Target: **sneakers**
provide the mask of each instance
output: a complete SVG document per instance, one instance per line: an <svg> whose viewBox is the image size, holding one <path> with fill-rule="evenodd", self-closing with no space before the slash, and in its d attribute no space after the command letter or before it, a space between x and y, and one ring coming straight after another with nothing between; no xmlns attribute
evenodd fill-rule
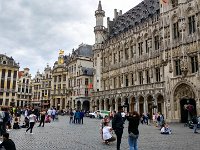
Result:
<svg viewBox="0 0 200 150"><path fill-rule="evenodd" d="M35 133L31 133L29 134L33 134Z"/></svg>
<svg viewBox="0 0 200 150"><path fill-rule="evenodd" d="M105 144L107 145L111 144L107 141L105 141Z"/></svg>
<svg viewBox="0 0 200 150"><path fill-rule="evenodd" d="M195 132L193 133L197 133L199 132Z"/></svg>

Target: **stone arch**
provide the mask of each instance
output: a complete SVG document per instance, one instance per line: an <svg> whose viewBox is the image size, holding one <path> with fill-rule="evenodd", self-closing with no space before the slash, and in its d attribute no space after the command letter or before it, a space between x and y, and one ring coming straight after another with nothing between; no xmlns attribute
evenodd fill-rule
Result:
<svg viewBox="0 0 200 150"><path fill-rule="evenodd" d="M182 122L186 122L191 119L192 115L196 114L196 99L195 101L196 96L194 87L192 85L185 82L179 82L174 88L173 93L174 111L175 116L174 117L178 119L178 120ZM188 111L188 110L184 108L188 105L192 105L193 109L192 111Z"/></svg>
<svg viewBox="0 0 200 150"><path fill-rule="evenodd" d="M141 116L144 112L144 96L140 95L138 98L139 108L139 113Z"/></svg>
<svg viewBox="0 0 200 150"><path fill-rule="evenodd" d="M129 112L129 96L125 96L124 95L122 104L125 110L125 112Z"/></svg>
<svg viewBox="0 0 200 150"><path fill-rule="evenodd" d="M136 111L136 98L134 96L130 96L130 97L129 100L130 98L129 104L129 108L130 106L129 111L131 112Z"/></svg>
<svg viewBox="0 0 200 150"><path fill-rule="evenodd" d="M153 96L149 94L147 96L147 111L149 114L152 119L153 111Z"/></svg>
<svg viewBox="0 0 200 150"><path fill-rule="evenodd" d="M89 111L90 107L90 105L89 100L84 100L82 106L82 110L87 111Z"/></svg>
<svg viewBox="0 0 200 150"><path fill-rule="evenodd" d="M96 101L96 109L99 110L100 104L100 100L98 98Z"/></svg>
<svg viewBox="0 0 200 150"><path fill-rule="evenodd" d="M122 106L122 98L121 97L117 97L116 100L116 104L117 102L118 106ZM117 107L116 109L118 109Z"/></svg>
<svg viewBox="0 0 200 150"><path fill-rule="evenodd" d="M113 96L112 99L111 97L109 101L111 110L109 111L114 111L115 109L115 98Z"/></svg>
<svg viewBox="0 0 200 150"><path fill-rule="evenodd" d="M81 110L81 101L79 99L77 102L77 108L76 106L77 110Z"/></svg>
<svg viewBox="0 0 200 150"><path fill-rule="evenodd" d="M163 114L164 114L164 108L165 110L164 105L164 96L163 95L159 93L158 95L157 93L157 111Z"/></svg>
<svg viewBox="0 0 200 150"><path fill-rule="evenodd" d="M103 106L105 106L104 110L110 110L110 107L109 98L106 98L105 101L105 105Z"/></svg>
<svg viewBox="0 0 200 150"><path fill-rule="evenodd" d="M104 99L101 99L101 104L100 102L101 107L100 105L101 110L104 110L104 103L105 103Z"/></svg>

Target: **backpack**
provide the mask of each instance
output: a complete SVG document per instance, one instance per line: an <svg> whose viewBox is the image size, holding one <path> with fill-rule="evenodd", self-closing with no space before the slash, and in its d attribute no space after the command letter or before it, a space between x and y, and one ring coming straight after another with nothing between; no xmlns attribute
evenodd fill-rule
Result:
<svg viewBox="0 0 200 150"><path fill-rule="evenodd" d="M158 116L157 119L157 121L160 121L160 116Z"/></svg>

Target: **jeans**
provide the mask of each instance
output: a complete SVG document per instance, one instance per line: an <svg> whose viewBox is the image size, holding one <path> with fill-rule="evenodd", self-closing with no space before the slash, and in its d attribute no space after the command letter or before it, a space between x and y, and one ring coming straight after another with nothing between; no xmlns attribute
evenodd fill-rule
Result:
<svg viewBox="0 0 200 150"><path fill-rule="evenodd" d="M193 130L194 133L198 132L197 131L197 124L192 124L194 125Z"/></svg>
<svg viewBox="0 0 200 150"><path fill-rule="evenodd" d="M138 150L138 147L137 142L138 136L137 138L131 137L129 135L128 140L130 150Z"/></svg>
<svg viewBox="0 0 200 150"><path fill-rule="evenodd" d="M117 137L117 150L121 150L120 149L121 140L123 132L123 128L121 129L119 129L115 130L115 133Z"/></svg>
<svg viewBox="0 0 200 150"><path fill-rule="evenodd" d="M34 126L35 122L30 122L29 127L26 131L26 133L29 129L31 134L32 132L32 130Z"/></svg>

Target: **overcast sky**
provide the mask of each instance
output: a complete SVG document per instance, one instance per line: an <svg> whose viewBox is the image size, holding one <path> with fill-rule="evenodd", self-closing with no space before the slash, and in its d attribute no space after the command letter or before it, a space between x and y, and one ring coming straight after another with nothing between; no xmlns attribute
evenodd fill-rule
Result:
<svg viewBox="0 0 200 150"><path fill-rule="evenodd" d="M20 70L26 67L30 68L31 73L34 75L38 69L42 72L47 63L52 67L54 62L57 60L59 49L63 49L65 52L65 54L69 54L74 47L74 49L78 48L78 45L82 43L89 44L94 44L94 35L93 28L95 25L95 18L94 13L97 8L99 0L0 0L0 53L8 55L9 57L12 56L16 61L20 63ZM142 1L143 0L101 0L103 9L106 13L105 22L107 17L113 18L114 14L114 9L122 10L124 13Z"/></svg>

